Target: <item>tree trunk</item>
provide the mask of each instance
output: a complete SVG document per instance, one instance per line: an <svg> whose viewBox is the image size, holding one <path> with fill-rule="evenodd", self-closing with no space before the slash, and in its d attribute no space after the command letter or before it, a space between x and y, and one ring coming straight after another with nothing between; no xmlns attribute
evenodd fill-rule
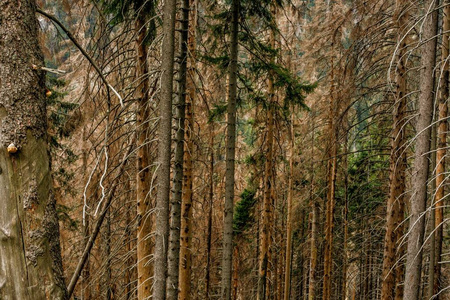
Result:
<svg viewBox="0 0 450 300"><path fill-rule="evenodd" d="M348 243L349 236L348 219L348 212L349 194L348 188L349 184L348 167L348 155L344 156L343 169L345 174L344 183L345 192L344 196L343 219L343 229L344 233L343 250L342 284L342 288L341 299L347 299L347 288L348 290L347 278L349 262ZM345 144L344 148L346 153L350 152L349 151L348 142L348 134L349 130L347 127L346 131L347 133L345 137ZM345 123L348 127L348 119L349 118L345 117Z"/></svg>
<svg viewBox="0 0 450 300"><path fill-rule="evenodd" d="M88 151L87 126L83 126L83 138L82 163L82 167L83 173L82 171L83 181L84 185L86 185L88 181L88 176L87 172L88 164ZM90 269L89 258L87 258L86 264L84 269L82 273L82 285L81 289L82 291L83 299L87 300L91 300L90 273ZM85 218L82 229L83 229L83 245L82 250L86 247L90 234L90 228L89 215L85 215L87 216L82 216ZM87 101L89 96L89 87L87 83L86 88L86 96L85 100ZM90 205L87 202L86 205Z"/></svg>
<svg viewBox="0 0 450 300"><path fill-rule="evenodd" d="M269 250L271 242L270 229L271 223L273 219L272 204L272 192L273 178L272 174L273 168L273 126L274 128L273 119L273 101L272 99L269 105L267 121L268 130L267 135L266 156L264 182L263 212L261 238L260 266L259 267L258 296L258 300L264 300L266 296L266 286L269 258ZM273 99L273 83L271 79L269 82L269 97Z"/></svg>
<svg viewBox="0 0 450 300"><path fill-rule="evenodd" d="M262 218L261 247L259 267L258 295L257 300L265 300L269 295L267 289L268 285L269 272L270 254L272 241L271 228L274 219L273 214L273 201L274 177L273 173L274 165L274 155L273 151L274 137L274 115L275 95L273 71L269 71L268 85L267 89L268 93L267 125L266 149L265 158L264 187L263 203ZM271 30L269 40L270 44L273 49L275 48L275 34L274 30ZM274 9L274 4L272 4L272 12Z"/></svg>
<svg viewBox="0 0 450 300"><path fill-rule="evenodd" d="M437 295L436 300L440 300L438 294L441 288L441 266L440 262L442 252L444 212L444 202L445 191L444 187L446 183L445 180L445 161L447 142L447 137L448 123L447 119L448 113L448 107L447 100L449 97L449 65L448 58L449 54L450 8L448 4L444 7L443 14L443 22L442 53L442 59L443 67L442 76L440 80L439 115L438 140L436 175L436 188L437 188L435 196L435 222L436 230L434 234L435 244L435 260L432 265L434 270L429 272L434 272L433 294Z"/></svg>
<svg viewBox="0 0 450 300"><path fill-rule="evenodd" d="M149 99L148 95L149 91L148 77L147 48L144 41L147 34L145 18L144 14L138 14L135 23L135 31L137 31L136 43L138 58L138 62L136 74L139 84L136 91L136 96L138 100L138 109L136 117L137 147L137 171L136 186L137 208L137 218L138 222L137 231L137 291L138 299L145 299L151 296L151 291L153 272L150 260L153 247L151 238L152 226L152 221L150 213L151 206L149 197L150 183L149 154L147 143L149 112Z"/></svg>
<svg viewBox="0 0 450 300"><path fill-rule="evenodd" d="M292 253L292 215L293 181L294 149L295 145L294 134L294 109L292 112L290 128L290 145L289 172L288 187L287 210L287 231L286 252L285 267L284 290L284 300L289 300L290 298L291 269Z"/></svg>
<svg viewBox="0 0 450 300"><path fill-rule="evenodd" d="M163 28L164 36L162 46L163 51L162 54L160 108L158 155L157 197L156 202L156 225L155 248L154 282L153 287L153 300L164 300L166 295L167 257L169 230L169 209L170 185L171 136L172 114L173 80L174 60L175 11L176 11L176 0L167 0L164 4L163 21Z"/></svg>
<svg viewBox="0 0 450 300"><path fill-rule="evenodd" d="M310 253L309 283L308 294L308 300L315 300L315 286L316 278L317 254L318 244L317 246L318 228L318 218L319 211L318 204L314 200L314 149L315 117L313 114L309 114L312 116L311 127L312 127L311 146L311 165L310 170L311 174L310 183L310 195L311 223Z"/></svg>
<svg viewBox="0 0 450 300"><path fill-rule="evenodd" d="M104 279L106 292L105 293L105 299L108 300L112 299L114 294L113 291L112 277L111 262L111 214L109 209L107 213L106 220L104 238L104 243L105 250L104 248L105 253L104 254L106 258L105 267Z"/></svg>
<svg viewBox="0 0 450 300"><path fill-rule="evenodd" d="M45 88L45 74L40 68L44 66L43 56L38 43L38 23L35 17L35 2L31 0L17 1L2 0L0 4L0 115L1 122L0 189L1 198L0 221L0 299L65 299L67 294L64 282L59 239L59 227L56 210L56 201L53 193L47 142L47 126Z"/></svg>
<svg viewBox="0 0 450 300"><path fill-rule="evenodd" d="M421 58L420 91L418 103L418 113L416 129L417 133L415 151L415 158L413 171L412 175L414 179L411 200L411 208L408 239L405 282L409 283L405 287L404 296L404 300L418 300L421 277L422 259L422 246L424 238L425 224L425 216L423 215L426 206L429 163L428 159L430 147L431 123L433 107L434 68L436 53L437 15L437 5L435 0L425 0L425 12L429 12L424 21L422 39L424 43L422 46Z"/></svg>
<svg viewBox="0 0 450 300"><path fill-rule="evenodd" d="M399 48L397 57L396 76L396 88L395 103L393 113L393 128L391 136L390 175L389 196L387 200L386 228L384 246L382 278L381 300L387 300L394 299L396 287L396 277L395 266L397 259L402 259L396 254L399 243L404 231L399 226L403 221L404 207L406 156L405 148L406 136L404 129L406 121L406 110L407 78L406 69L407 57L406 53L407 49L407 41L403 37L403 33L408 23L408 11L405 0L397 0L397 5L394 19L398 24L398 38Z"/></svg>
<svg viewBox="0 0 450 300"><path fill-rule="evenodd" d="M212 217L213 209L214 187L214 125L211 121L210 128L210 150L209 173L209 178L208 209L207 233L206 240L206 246L207 244L206 253L206 269L205 280L206 284L205 299L211 299L211 295L210 291L211 287L210 279L211 257L212 233Z"/></svg>
<svg viewBox="0 0 450 300"><path fill-rule="evenodd" d="M192 256L191 244L192 244L192 223L193 181L193 163L194 143L193 139L194 125L194 111L196 95L196 89L194 79L196 75L196 60L195 53L196 49L195 38L195 32L197 25L197 2L196 0L190 5L194 8L189 8L189 3L185 3L187 11L191 10L191 16L186 16L190 19L190 26L187 28L190 33L187 43L188 49L190 56L190 64L189 71L187 75L187 85L188 97L186 100L186 130L185 134L186 148L184 154L184 168L185 168L182 205L181 218L181 238L180 261L179 271L180 275L180 291L179 300L190 300L191 288L191 278Z"/></svg>
<svg viewBox="0 0 450 300"><path fill-rule="evenodd" d="M171 202L171 220L169 242L168 263L167 296L167 300L178 300L178 295L179 273L181 272L180 265L180 235L181 221L181 206L183 178L183 156L186 156L184 152L185 133L186 97L186 87L188 51L187 47L189 28L189 0L183 0L182 5L181 27L180 30L181 36L179 40L180 57L179 58L180 66L178 72L178 99L176 107L175 126L177 126L176 130L173 184L173 192ZM182 282L180 288L184 289L183 284L186 282Z"/></svg>
<svg viewBox="0 0 450 300"><path fill-rule="evenodd" d="M221 299L226 300L231 299L232 256L233 248L233 214L234 198L235 166L236 125L237 76L238 68L237 64L238 60L238 37L240 0L233 0L231 9L232 17L232 28L230 44L231 49L228 79L228 96L227 119L226 159L225 190L224 222L223 245L222 276L222 280Z"/></svg>
<svg viewBox="0 0 450 300"><path fill-rule="evenodd" d="M190 299L191 273L191 244L192 232L191 234L192 221L193 179L193 167L192 156L194 149L194 145L192 137L194 123L193 112L193 101L195 97L195 90L193 82L189 83L189 98L186 104L186 117L187 123L186 138L185 136L187 146L184 155L184 166L185 170L184 177L184 191L182 204L181 221L181 227L180 270L180 299ZM194 76L193 71L190 76Z"/></svg>
<svg viewBox="0 0 450 300"><path fill-rule="evenodd" d="M328 173L326 212L325 237L324 264L323 298L323 300L331 300L331 287L332 265L332 251L334 219L335 195L336 174L337 164L337 150L336 117L337 112L334 89L334 60L332 57L331 64L330 100L330 109L328 134L330 143L328 153L327 173ZM333 49L335 35L333 38L331 49Z"/></svg>

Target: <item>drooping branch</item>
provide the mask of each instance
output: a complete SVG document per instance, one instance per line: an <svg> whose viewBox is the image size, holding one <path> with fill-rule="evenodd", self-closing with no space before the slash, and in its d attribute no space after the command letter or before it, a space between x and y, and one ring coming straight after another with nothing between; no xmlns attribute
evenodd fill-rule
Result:
<svg viewBox="0 0 450 300"><path fill-rule="evenodd" d="M111 84L109 84L106 78L100 69L91 57L78 42L74 36L71 33L56 17L48 13L37 7L35 11L49 19L61 28L68 37L72 42L89 62L97 72L101 79L107 87L107 92L108 102L110 102L110 90L118 97L121 105L123 108L123 100L119 93L113 88Z"/></svg>

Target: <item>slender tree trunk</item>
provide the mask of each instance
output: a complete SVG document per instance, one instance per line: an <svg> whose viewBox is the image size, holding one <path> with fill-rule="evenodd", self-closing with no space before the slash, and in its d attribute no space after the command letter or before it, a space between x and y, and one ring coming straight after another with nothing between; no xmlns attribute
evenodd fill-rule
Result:
<svg viewBox="0 0 450 300"><path fill-rule="evenodd" d="M184 166L185 170L184 175L184 191L182 205L181 233L180 264L180 299L190 299L191 273L191 263L192 259L191 248L191 241L192 235L191 231L192 223L193 178L193 169L192 156L194 149L192 135L194 123L193 112L193 101L195 97L195 92L193 84L191 82L189 90L190 97L186 104L186 118L188 127L186 131L186 144L187 146L184 155Z"/></svg>
<svg viewBox="0 0 450 300"><path fill-rule="evenodd" d="M135 281L133 277L134 273L133 271L134 269L133 265L135 264L135 258L132 251L133 247L132 243L134 239L131 235L135 232L131 228L132 220L132 216L134 219L134 214L132 214L132 209L134 206L130 201L126 201L125 208L126 206L126 224L127 224L125 232L126 239L125 244L126 242L126 252L130 255L127 259L127 265L125 274L125 300L131 299L135 289ZM130 184L131 180L129 178L126 183L126 190L130 191L131 189Z"/></svg>
<svg viewBox="0 0 450 300"><path fill-rule="evenodd" d="M348 258L348 239L349 235L348 224L348 204L349 200L348 189L349 180L348 171L348 155L344 156L343 168L345 173L344 184L345 192L344 197L343 220L344 241L343 242L343 256L342 279L342 290L341 299L347 299L347 292L348 286L347 282L348 264L349 259ZM345 144L344 148L347 154L349 152L348 141L348 133L346 134L345 140ZM346 120L345 124L348 124L348 119L346 116L345 120ZM347 127L346 132L350 132Z"/></svg>
<svg viewBox="0 0 450 300"><path fill-rule="evenodd" d="M290 146L289 169L288 189L287 208L287 229L286 254L285 267L284 290L284 300L289 300L290 298L291 270L292 252L292 215L293 181L293 173L294 151L295 144L294 135L294 124L293 126L294 118L294 111L292 111L291 121L290 128Z"/></svg>
<svg viewBox="0 0 450 300"><path fill-rule="evenodd" d="M435 253L435 238L434 233L431 233L430 252L429 262L428 267L428 282L424 280L422 283L423 294L429 299L432 297L434 288L434 275ZM433 125L432 126L430 156L431 154L431 166L437 166L436 161L437 156L436 153L436 149L437 129L434 123L436 120L434 117L432 120ZM431 185L429 191L429 198L434 205L435 198L436 184L436 180L432 180ZM432 232L435 228L435 211L433 208L430 213L430 228ZM430 177L433 176L433 170L429 170L431 171Z"/></svg>
<svg viewBox="0 0 450 300"><path fill-rule="evenodd" d="M437 14L437 4L435 0L425 0L425 12L429 12L424 21L422 40L425 42L422 46L420 84L420 93L418 103L418 113L416 129L417 133L416 141L414 166L412 175L414 179L411 200L411 208L408 239L406 271L405 281L409 284L405 285L404 300L418 300L421 277L422 259L422 246L424 238L425 224L425 218L423 214L426 206L429 163L428 159L430 147L431 122L433 107L434 67L436 54Z"/></svg>
<svg viewBox="0 0 450 300"><path fill-rule="evenodd" d="M327 173L328 178L327 189L326 215L325 234L324 266L323 296L323 300L331 300L332 255L332 251L334 219L335 195L336 174L337 164L337 150L336 117L337 110L336 105L334 88L334 62L333 58L331 63L330 109L328 134L330 143L328 153ZM333 40L331 48L333 50L334 41L335 37L333 35Z"/></svg>
<svg viewBox="0 0 450 300"><path fill-rule="evenodd" d="M270 228L273 217L272 216L272 192L273 178L272 174L273 168L273 124L274 120L273 115L273 107L268 109L267 127L268 125L267 140L265 171L263 209L263 215L261 237L261 243L260 262L259 271L258 294L258 300L264 300L266 296L267 276L269 260L269 253L271 241ZM273 84L271 80L269 83L269 97L273 99ZM273 101L268 105L273 106Z"/></svg>
<svg viewBox="0 0 450 300"><path fill-rule="evenodd" d="M67 295L63 277L59 236L59 228L56 210L56 201L53 193L47 142L47 126L45 88L45 74L40 68L44 63L38 40L38 22L35 16L35 2L31 0L17 2L6 0L0 2L0 115L1 122L0 189L0 299L65 299Z"/></svg>
<svg viewBox="0 0 450 300"><path fill-rule="evenodd" d="M436 300L440 299L438 294L441 288L441 260L443 236L444 209L444 202L445 191L444 187L446 183L445 178L445 161L447 142L447 136L448 124L447 120L448 112L448 106L447 101L449 97L449 65L448 58L449 54L450 22L450 7L447 3L443 10L443 30L442 45L441 49L442 53L442 61L443 65L442 76L440 79L439 112L438 143L436 167L436 184L435 205L434 209L435 213L435 222L436 230L434 234L435 244L435 248L434 252L435 260L430 264L434 268L429 272L434 272L433 294L437 295Z"/></svg>
<svg viewBox="0 0 450 300"><path fill-rule="evenodd" d="M205 276L206 288L206 299L211 299L211 295L210 291L211 287L210 279L211 259L212 230L212 218L213 208L214 186L214 126L211 121L210 128L210 150L209 173L209 178L208 211L207 231L206 242L207 247L206 252L206 272Z"/></svg>
<svg viewBox="0 0 450 300"><path fill-rule="evenodd" d="M82 273L82 285L81 290L82 288L83 299L87 300L91 299L90 274L90 269L89 258L88 258L84 269ZM84 225L83 226L83 249L85 248L89 238L90 234L89 222L89 218L90 217L86 216L86 220Z"/></svg>
<svg viewBox="0 0 450 300"><path fill-rule="evenodd" d="M317 254L317 250L318 222L318 218L319 210L318 205L314 199L314 136L315 116L312 116L312 120L311 124L312 128L311 145L311 165L310 170L311 174L310 185L310 194L311 222L310 254L309 282L308 296L308 300L315 300L315 286L316 278Z"/></svg>
<svg viewBox="0 0 450 300"><path fill-rule="evenodd" d="M223 248L222 273L222 282L221 299L226 300L231 299L232 256L233 246L233 216L234 198L235 166L236 125L237 76L238 68L237 64L238 60L238 37L240 0L233 0L231 9L232 17L232 28L230 44L231 49L228 80L229 87L228 88L227 126L226 155L225 196L224 219Z"/></svg>
<svg viewBox="0 0 450 300"><path fill-rule="evenodd" d="M192 209L193 195L193 163L194 143L193 139L194 125L194 111L196 95L195 78L196 63L195 50L196 52L195 36L197 12L197 1L195 0L191 9L191 19L189 29L190 33L188 41L188 51L190 54L190 66L187 78L187 85L188 97L186 100L186 131L185 135L186 147L184 154L184 168L185 168L182 205L181 218L181 237L180 260L179 273L180 271L180 291L179 300L190 299L191 289L191 281L192 253L191 249L192 241L192 217L193 213ZM189 6L185 7L189 12ZM189 5L189 2L184 4Z"/></svg>
<svg viewBox="0 0 450 300"><path fill-rule="evenodd" d="M184 149L185 126L186 88L188 51L187 47L189 28L189 0L183 0L182 4L181 23L179 45L180 56L179 58L180 66L178 72L178 91L175 121L176 129L173 185L173 192L171 202L171 220L169 240L168 265L167 292L167 300L177 300L179 292L178 283L179 285L180 259L180 238L181 218L182 184L183 186L183 156L185 156ZM183 289L185 282L181 282L180 288Z"/></svg>
<svg viewBox="0 0 450 300"><path fill-rule="evenodd" d="M104 253L105 257L106 257L104 279L106 292L105 295L106 295L104 299L109 300L113 298L113 292L111 262L111 216L110 211L109 209L106 218L106 220L104 238L104 248L105 246Z"/></svg>
<svg viewBox="0 0 450 300"><path fill-rule="evenodd" d="M271 228L273 221L273 200L272 196L274 187L274 178L273 174L274 164L274 155L273 151L274 137L274 110L275 94L273 74L271 70L269 75L268 84L268 98L267 121L267 130L266 145L265 162L264 185L263 207L262 216L261 247L259 267L258 295L257 300L264 300L269 296L269 292L267 291L270 268L269 267L270 260L271 242L272 238L271 233L272 232ZM275 35L274 30L271 30L269 39L272 48L275 48ZM271 7L275 7L273 3Z"/></svg>
<svg viewBox="0 0 450 300"><path fill-rule="evenodd" d="M233 298L231 299L237 299L238 286L239 262L240 264L239 249L236 245L234 248L234 260L233 279Z"/></svg>
<svg viewBox="0 0 450 300"><path fill-rule="evenodd" d="M86 264L84 269L82 273L82 291L83 299L87 300L91 299L90 274L89 258L87 258ZM88 161L88 148L87 143L88 145L87 132L87 126L83 126L83 148L82 157L83 183L86 184L88 179L87 175ZM85 215L85 220L83 224L83 249L86 247L90 234L89 215ZM88 84L86 90L86 96L89 92ZM87 95L85 99L87 102L88 98Z"/></svg>
<svg viewBox="0 0 450 300"><path fill-rule="evenodd" d="M144 14L138 14L135 23L135 29L137 32L136 47L137 45L138 62L136 76L138 79L139 84L136 91L136 96L138 99L138 109L136 119L137 143L137 176L136 181L137 215L138 222L137 231L137 291L138 299L145 299L151 297L151 290L153 273L152 266L149 262L151 257L152 249L152 241L150 237L152 229L152 220L150 214L151 205L148 195L150 187L149 153L147 145L148 124L149 116L149 100L148 95L149 91L148 76L147 49L144 40L147 34L145 18Z"/></svg>
<svg viewBox="0 0 450 300"><path fill-rule="evenodd" d="M381 298L383 300L389 300L394 298L396 287L396 268L394 268L396 261L401 258L396 254L399 241L403 234L403 232L399 226L403 219L404 207L406 156L405 148L406 136L404 129L406 121L406 110L407 78L406 69L407 57L406 53L407 49L407 41L403 37L405 28L408 24L409 17L406 0L397 0L397 4L394 20L398 25L398 43L400 43L397 57L396 76L396 91L394 108L393 113L393 128L391 136L390 175L389 196L387 200L386 229L384 245Z"/></svg>
<svg viewBox="0 0 450 300"><path fill-rule="evenodd" d="M175 11L176 11L176 0L167 0L164 4L163 25L163 29L164 35L162 47L162 63L160 109L158 156L158 166L156 210L156 231L154 275L153 296L153 300L164 300L166 295L167 257L169 230L169 209L170 185L171 136L172 114L173 80L174 60Z"/></svg>

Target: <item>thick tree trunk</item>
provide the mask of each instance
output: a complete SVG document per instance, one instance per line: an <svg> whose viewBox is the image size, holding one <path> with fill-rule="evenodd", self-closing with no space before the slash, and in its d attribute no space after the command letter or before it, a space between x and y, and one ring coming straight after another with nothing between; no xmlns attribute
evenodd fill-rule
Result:
<svg viewBox="0 0 450 300"><path fill-rule="evenodd" d="M185 135L186 95L186 87L188 51L187 47L189 23L189 0L182 1L181 23L179 44L180 54L179 58L180 66L178 72L178 91L175 121L176 130L175 145L174 170L173 181L173 192L171 202L171 220L169 240L168 265L167 292L167 300L177 300L179 290L178 286L179 282L179 273L181 273L180 264L180 238L181 218L181 207L183 179L183 163ZM183 289L184 282L182 280L180 288Z"/></svg>
<svg viewBox="0 0 450 300"><path fill-rule="evenodd" d="M393 128L391 136L390 175L389 196L387 200L386 228L384 244L382 279L381 300L387 300L394 299L396 287L396 279L399 272L395 272L395 266L397 259L402 259L396 254L399 246L399 241L403 234L403 227L399 227L404 218L404 207L406 156L405 148L406 136L404 129L406 121L406 110L407 78L406 69L407 57L406 53L407 49L407 43L406 39L402 39L405 28L408 24L408 10L406 6L407 1L402 0L398 0L394 20L398 25L398 36L399 48L397 57L396 76L396 91L393 115Z"/></svg>
<svg viewBox="0 0 450 300"><path fill-rule="evenodd" d="M237 98L238 46L239 14L240 0L233 0L231 9L232 19L232 27L230 45L231 50L230 55L230 59L228 79L228 96L227 119L226 159L225 190L224 222L223 245L222 274L222 278L221 299L227 300L231 299L232 256L233 248L233 216L234 198L235 168L236 123L236 102Z"/></svg>
<svg viewBox="0 0 450 300"><path fill-rule="evenodd" d="M437 14L437 3L433 0L425 0L425 11L427 15L424 21L422 39L424 43L422 46L420 84L420 93L418 103L418 112L416 130L417 133L415 151L415 158L413 172L413 186L411 200L411 208L408 238L406 272L404 281L409 284L405 285L404 300L418 300L420 296L419 292L421 276L424 233L425 229L425 218L424 213L426 206L429 163L428 159L430 147L431 127L430 127L433 111L434 66L436 54Z"/></svg>
<svg viewBox="0 0 450 300"><path fill-rule="evenodd" d="M156 225L155 248L154 280L153 291L153 300L164 300L166 295L167 257L169 230L169 209L170 185L171 136L172 114L173 80L174 64L174 45L176 0L167 0L164 4L163 21L163 28L164 36L162 46L163 51L162 54L160 107L158 155L157 197L156 202Z"/></svg>
<svg viewBox="0 0 450 300"><path fill-rule="evenodd" d="M137 231L137 289L138 299L145 299L151 296L151 291L153 272L152 265L150 261L153 248L151 236L152 228L152 219L150 214L151 206L149 195L150 185L149 153L147 143L148 126L149 116L149 99L148 95L149 91L148 76L147 49L144 41L147 34L145 16L139 14L136 19L135 24L135 30L137 33L136 44L138 57L136 74L139 84L136 91L136 96L138 100L138 109L136 117L137 147L137 170L136 181L137 215L138 222Z"/></svg>
<svg viewBox="0 0 450 300"><path fill-rule="evenodd" d="M1 122L0 145L0 207L0 299L65 299L67 294L63 276L59 239L59 228L56 210L56 201L53 193L47 142L47 126L44 72L40 69L44 63L38 40L38 23L35 16L35 2L31 0L12 1L4 0L0 2L0 118Z"/></svg>

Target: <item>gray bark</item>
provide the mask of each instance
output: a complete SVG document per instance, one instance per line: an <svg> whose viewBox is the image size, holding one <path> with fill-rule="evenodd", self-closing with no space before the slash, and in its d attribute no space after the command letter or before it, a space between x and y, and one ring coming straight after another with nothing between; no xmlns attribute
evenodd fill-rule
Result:
<svg viewBox="0 0 450 300"><path fill-rule="evenodd" d="M56 203L53 193L47 142L47 127L44 72L39 68L43 66L43 58L38 41L38 25L35 17L36 3L31 0L12 1L2 0L0 4L0 118L1 122L0 139L0 299L65 299L67 294L64 282L59 241L59 228L56 211ZM12 143L18 150L14 153L8 153L7 148Z"/></svg>
<svg viewBox="0 0 450 300"><path fill-rule="evenodd" d="M226 300L231 299L232 258L233 248L233 214L234 198L235 168L235 155L236 133L236 109L237 87L237 80L238 40L239 12L240 0L233 0L231 9L232 17L231 47L229 71L228 105L227 110L227 129L226 152L226 166L225 189L224 223L223 244L222 275L222 284L221 299Z"/></svg>
<svg viewBox="0 0 450 300"><path fill-rule="evenodd" d="M424 240L425 222L424 212L426 207L427 191L427 185L429 166L429 156L431 132L431 123L433 111L434 68L436 53L436 42L437 26L437 13L435 0L427 0L425 3L425 12L431 12L427 15L423 25L423 31L422 40L426 42L422 47L421 57L420 92L418 103L418 113L416 129L417 130L414 167L413 172L413 190L411 198L411 208L407 250L407 256L405 282L404 300L418 300L420 287L423 250L421 248Z"/></svg>
<svg viewBox="0 0 450 300"><path fill-rule="evenodd" d="M160 103L159 137L158 152L158 176L157 181L158 187L156 203L156 232L155 255L153 300L165 300L166 292L167 260L167 255L169 231L169 209L170 187L170 175L171 141L172 107L173 85L174 55L174 42L175 20L176 0L166 0L164 5L163 30L165 35L162 46L163 51L162 58L161 92Z"/></svg>

